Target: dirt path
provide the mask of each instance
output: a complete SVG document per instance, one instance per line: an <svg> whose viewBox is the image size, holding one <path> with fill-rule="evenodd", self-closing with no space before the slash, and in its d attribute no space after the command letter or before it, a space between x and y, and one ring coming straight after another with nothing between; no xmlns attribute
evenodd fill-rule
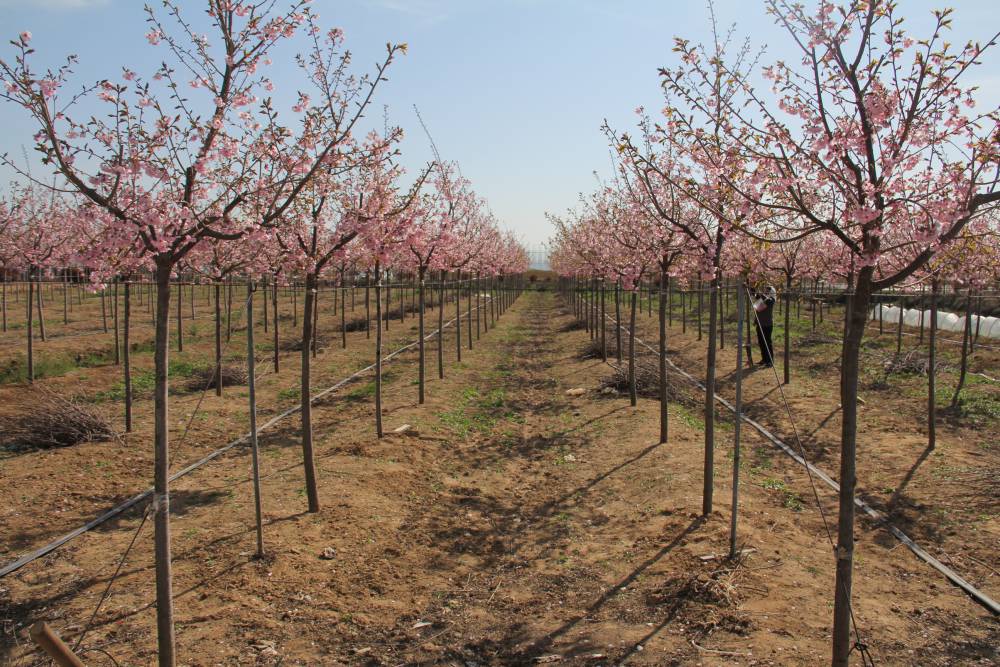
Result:
<svg viewBox="0 0 1000 667"><path fill-rule="evenodd" d="M267 561L253 561L247 456L237 452L178 484L174 536L179 655L185 665L572 665L823 664L828 656L832 559L804 474L747 435L748 465L741 503L740 543L752 551L736 565L712 557L728 550L729 431L722 425L716 473L717 513L700 518L702 424L695 416L696 397L679 393L671 408L670 443L657 445L656 403L644 399L634 410L623 397L596 391L609 366L577 356L587 339L552 294L528 293L443 380L429 384L427 405L417 406L412 385L399 382L386 388L386 428L410 424L411 431L378 441L370 436L371 405L360 395L321 402L315 413L323 510L306 515L294 422L263 440ZM901 550L864 535L859 544L856 614L879 664L991 664L1000 638L996 621ZM12 619L0 648L9 665L32 665L24 624L42 616L72 639L85 624L140 520L133 514L0 582L0 618ZM104 648L123 665L153 664L155 646L150 533L146 526L83 646ZM565 394L571 388L587 389L583 397Z"/></svg>

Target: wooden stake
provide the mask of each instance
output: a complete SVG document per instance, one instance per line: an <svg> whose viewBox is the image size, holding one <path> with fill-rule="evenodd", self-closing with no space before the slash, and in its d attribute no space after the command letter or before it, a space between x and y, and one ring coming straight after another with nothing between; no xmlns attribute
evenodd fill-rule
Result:
<svg viewBox="0 0 1000 667"><path fill-rule="evenodd" d="M29 634L32 640L60 667L85 667L84 663L72 651L49 625L43 621L37 621L30 629Z"/></svg>

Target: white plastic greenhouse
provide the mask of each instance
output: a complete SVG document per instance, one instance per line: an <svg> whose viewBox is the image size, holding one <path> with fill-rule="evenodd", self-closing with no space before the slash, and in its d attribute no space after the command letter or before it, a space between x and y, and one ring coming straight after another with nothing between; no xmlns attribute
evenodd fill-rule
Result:
<svg viewBox="0 0 1000 667"><path fill-rule="evenodd" d="M902 309L896 306L883 305L881 315L883 322L897 324L902 313L903 325L911 327L919 327L922 318L925 327L930 326L930 310ZM982 317L972 314L972 329L974 333L978 329L980 337L1000 339L1000 318L990 316ZM937 326L938 330L960 333L964 330L965 317L947 311L938 311L937 318ZM879 305L872 307L871 316L872 320L879 320Z"/></svg>

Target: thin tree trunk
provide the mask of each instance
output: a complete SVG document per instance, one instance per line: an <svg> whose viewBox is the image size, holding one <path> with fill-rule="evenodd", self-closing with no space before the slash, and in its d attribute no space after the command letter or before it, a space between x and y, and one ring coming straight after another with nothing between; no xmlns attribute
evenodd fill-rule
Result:
<svg viewBox="0 0 1000 667"><path fill-rule="evenodd" d="M177 318L177 332L178 352L183 352L183 313L182 308L183 284L178 283L177 288L177 306L176 310Z"/></svg>
<svg viewBox="0 0 1000 667"><path fill-rule="evenodd" d="M790 384L790 326L792 275L789 272L786 277L784 300L785 300L783 342L784 346L783 355L783 384Z"/></svg>
<svg viewBox="0 0 1000 667"><path fill-rule="evenodd" d="M318 327L319 297L319 279L316 275L313 299L312 318L313 321L312 326L313 332L311 344L311 350L312 358L316 358L318 354L318 345L319 331Z"/></svg>
<svg viewBox="0 0 1000 667"><path fill-rule="evenodd" d="M33 338L33 302L35 283L29 272L26 319L27 351L27 379L29 383L34 383L34 361Z"/></svg>
<svg viewBox="0 0 1000 667"><path fill-rule="evenodd" d="M114 299L113 312L114 338L114 344L115 348L114 357L115 366L121 364L120 333L119 303L118 288L118 279L116 278L114 283L113 294Z"/></svg>
<svg viewBox="0 0 1000 667"><path fill-rule="evenodd" d="M475 316L476 324L476 340L480 340L481 330L480 324L481 320L481 285L480 287L481 276L477 272L474 285L475 291L475 302L476 306L475 310L476 318Z"/></svg>
<svg viewBox="0 0 1000 667"><path fill-rule="evenodd" d="M666 318L667 302L665 296L668 280L666 264L667 259L665 256L661 264L659 311L659 347L658 352L659 370L659 385L660 443L666 443L668 438L668 396L666 364L667 334Z"/></svg>
<svg viewBox="0 0 1000 667"><path fill-rule="evenodd" d="M639 286L631 291L629 339L629 356L628 377L630 404L634 408L637 404L636 376L635 369L635 338L636 316L638 297L638 292Z"/></svg>
<svg viewBox="0 0 1000 667"><path fill-rule="evenodd" d="M936 446L936 350L938 282L935 277L932 281L931 294L931 320L929 330L929 352L928 375L928 449L933 450Z"/></svg>
<svg viewBox="0 0 1000 667"><path fill-rule="evenodd" d="M444 379L443 339L444 318L445 296L445 282L446 272L441 269L440 276L440 284L438 288L439 295L438 314L437 349L438 374L440 379Z"/></svg>
<svg viewBox="0 0 1000 667"><path fill-rule="evenodd" d="M457 361L461 363L462 341L462 321L460 309L461 309L461 271L456 271L456 286L455 291L456 315L455 319L456 337L456 345Z"/></svg>
<svg viewBox="0 0 1000 667"><path fill-rule="evenodd" d="M347 349L346 313L346 296L347 298L345 283L344 269L340 269L340 303L341 325L342 349Z"/></svg>
<svg viewBox="0 0 1000 667"><path fill-rule="evenodd" d="M708 338L707 349L706 376L706 393L704 408L705 436L703 500L703 514L707 516L712 510L714 487L714 419L716 367L717 352L715 344L715 339L717 332L717 316L716 301L718 297L718 279L717 275L710 281ZM717 247L721 247L720 241Z"/></svg>
<svg viewBox="0 0 1000 667"><path fill-rule="evenodd" d="M902 343L903 323L904 303L901 297L899 304L899 311L896 330L896 358L898 359L901 354Z"/></svg>
<svg viewBox="0 0 1000 667"><path fill-rule="evenodd" d="M860 349L866 326L872 291L872 267L866 267L861 270L853 296L848 292L845 316L847 327L842 349L841 394L842 418L839 509L833 633L833 664L846 666L851 649L851 599L853 567L855 512L857 403Z"/></svg>
<svg viewBox="0 0 1000 667"><path fill-rule="evenodd" d="M622 335L621 316L621 285L620 281L616 281L615 286L615 315L616 347L616 355L617 363L621 366L623 359Z"/></svg>
<svg viewBox="0 0 1000 667"><path fill-rule="evenodd" d="M131 317L131 293L129 281L124 281L124 293L123 334L122 338L123 346L122 354L123 358L124 387L125 401L125 429L127 433L132 431L132 421L133 393L131 373L130 325Z"/></svg>
<svg viewBox="0 0 1000 667"><path fill-rule="evenodd" d="M215 290L215 347L214 351L215 357L215 375L214 379L215 391L216 396L222 396L223 389L222 368L222 325L221 282L216 281L214 286Z"/></svg>
<svg viewBox="0 0 1000 667"><path fill-rule="evenodd" d="M171 294L170 274L171 266L165 262L157 264L156 275L156 323L154 349L155 376L154 383L154 494L152 503L154 526L154 549L155 553L158 660L160 667L174 667L175 659L169 513L169 448L168 431L169 425L168 396L169 340L169 313Z"/></svg>
<svg viewBox="0 0 1000 667"><path fill-rule="evenodd" d="M471 274L468 281L467 298L468 309L467 322L468 344L469 351L473 349L473 331L472 327L473 317L472 294L473 290L473 280Z"/></svg>
<svg viewBox="0 0 1000 667"><path fill-rule="evenodd" d="M371 277L370 272L366 272L365 289L365 302L366 322L365 327L366 335L366 339L370 339L371 308L370 299L370 295Z"/></svg>
<svg viewBox="0 0 1000 667"><path fill-rule="evenodd" d="M951 403L951 410L958 410L960 395L965 383L967 374L968 362L969 344L971 340L972 334L971 318L972 314L972 290L970 286L968 291L966 311L965 325L963 329L963 339L962 352L960 366L960 376Z"/></svg>
<svg viewBox="0 0 1000 667"><path fill-rule="evenodd" d="M227 279L226 284L226 339L227 343L231 340L232 330L232 285L231 280Z"/></svg>
<svg viewBox="0 0 1000 667"><path fill-rule="evenodd" d="M376 433L378 438L383 438L382 407L382 340L381 309L382 305L381 298L381 273L380 266L376 262L375 272L376 331L375 358L375 403ZM386 323L388 323L388 313L387 311Z"/></svg>
<svg viewBox="0 0 1000 667"><path fill-rule="evenodd" d="M103 333L107 333L108 331L107 315L106 292L107 292L106 288L103 288L100 295L101 303L101 312Z"/></svg>
<svg viewBox="0 0 1000 667"><path fill-rule="evenodd" d="M606 335L607 327L605 295L606 293L606 285L603 279L599 282L600 290L600 340L602 361L607 363L607 348Z"/></svg>
<svg viewBox="0 0 1000 667"><path fill-rule="evenodd" d="M258 442L255 385L255 359L253 305L254 287L252 281L247 280L247 302L246 306L247 338L248 399L248 405L250 424L250 438L252 458L252 472L254 496L257 549L256 558L263 558L264 554L261 491ZM265 282L264 287L265 292L264 312L267 313L267 288Z"/></svg>
<svg viewBox="0 0 1000 667"><path fill-rule="evenodd" d="M307 273L305 279L305 289L302 324L301 361L300 396L303 460L309 513L317 513L320 507L314 458L312 422L311 417L311 355L310 350L313 334L313 312L317 280L315 273Z"/></svg>
<svg viewBox="0 0 1000 667"><path fill-rule="evenodd" d="M276 273L273 277L271 289L271 296L273 312L273 366L275 375L279 372L279 311L278 288L278 278ZM267 307L265 301L265 308Z"/></svg>
<svg viewBox="0 0 1000 667"><path fill-rule="evenodd" d="M686 334L687 326L687 290L681 290L681 305L682 327L682 334Z"/></svg>
<svg viewBox="0 0 1000 667"><path fill-rule="evenodd" d="M425 314L425 268L420 266L418 277L418 335L419 341L418 346L419 350L418 391L418 404L423 404L425 400L425 342L424 338Z"/></svg>
<svg viewBox="0 0 1000 667"><path fill-rule="evenodd" d="M703 332L703 320L702 316L704 304L704 284L703 280L699 279L698 288L698 302L697 317L698 333L697 340L702 340Z"/></svg>
<svg viewBox="0 0 1000 667"><path fill-rule="evenodd" d="M38 314L41 338L42 342L47 341L43 309L42 286L40 275L38 278L38 287L36 291L37 312Z"/></svg>
<svg viewBox="0 0 1000 667"><path fill-rule="evenodd" d="M733 465L730 537L730 559L735 559L737 552L737 529L741 448L740 440L742 420L742 386L743 370L742 365L743 343L744 291L740 286L737 296L738 323L737 330L737 345L736 384L734 425Z"/></svg>

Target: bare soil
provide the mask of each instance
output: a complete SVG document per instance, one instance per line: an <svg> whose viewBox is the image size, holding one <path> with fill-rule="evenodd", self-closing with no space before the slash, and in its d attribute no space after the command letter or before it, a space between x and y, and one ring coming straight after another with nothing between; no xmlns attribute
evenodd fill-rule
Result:
<svg viewBox="0 0 1000 667"><path fill-rule="evenodd" d="M746 429L739 524L740 559L727 560L732 439L725 423L718 434L715 512L700 517L703 435L697 390L676 379L668 444L659 444L656 401L641 398L636 409L620 394L600 393L611 366L577 355L589 338L553 293L527 293L455 364L452 339L444 381L430 362L427 404L416 405L415 354L393 360L384 399L387 431L408 423L408 432L375 439L371 401L363 382L319 403L314 412L322 510L306 514L296 416L261 438L267 559L255 560L248 450L240 447L174 484L172 520L179 657L184 665L612 665L825 664L829 656L834 558L804 470ZM29 623L44 618L72 643L80 639L87 663L128 665L155 664L155 621L151 529L140 508L0 580L0 665L46 664L26 639ZM1000 627L995 619L875 526L860 524L854 608L862 638L879 664L965 665L997 663ZM0 460L0 501L5 562L146 485L151 471L147 417L127 441L17 454ZM245 402L234 387L221 400L209 394L197 412L187 441L174 433L178 463L216 448L244 428ZM364 334L353 334L346 353L329 347L318 360L320 388L365 364ZM295 386L297 369L291 364L262 382L261 404L274 413L282 406L281 392ZM802 407L829 400L837 376L828 372L809 383L815 396L796 396ZM91 370L51 385L99 391L112 381ZM971 555L989 540L962 529L947 537L949 548ZM676 361L698 368L700 344L675 337ZM890 465L894 457L866 444L862 468ZM749 378L747 392L769 413L763 380L762 372ZM171 408L180 419L196 411L196 397L177 395ZM834 494L821 489L819 499L828 516L835 516ZM114 569L136 533L136 542L113 583ZM951 458L959 448L950 434L939 445ZM902 493L924 489L918 469ZM91 624L90 617L110 582L110 594ZM409 322L390 333L412 340ZM864 410L867 443L874 422ZM995 556L981 554L989 567L997 568ZM913 424L901 435L920 439ZM915 524L930 512L917 508Z"/></svg>

